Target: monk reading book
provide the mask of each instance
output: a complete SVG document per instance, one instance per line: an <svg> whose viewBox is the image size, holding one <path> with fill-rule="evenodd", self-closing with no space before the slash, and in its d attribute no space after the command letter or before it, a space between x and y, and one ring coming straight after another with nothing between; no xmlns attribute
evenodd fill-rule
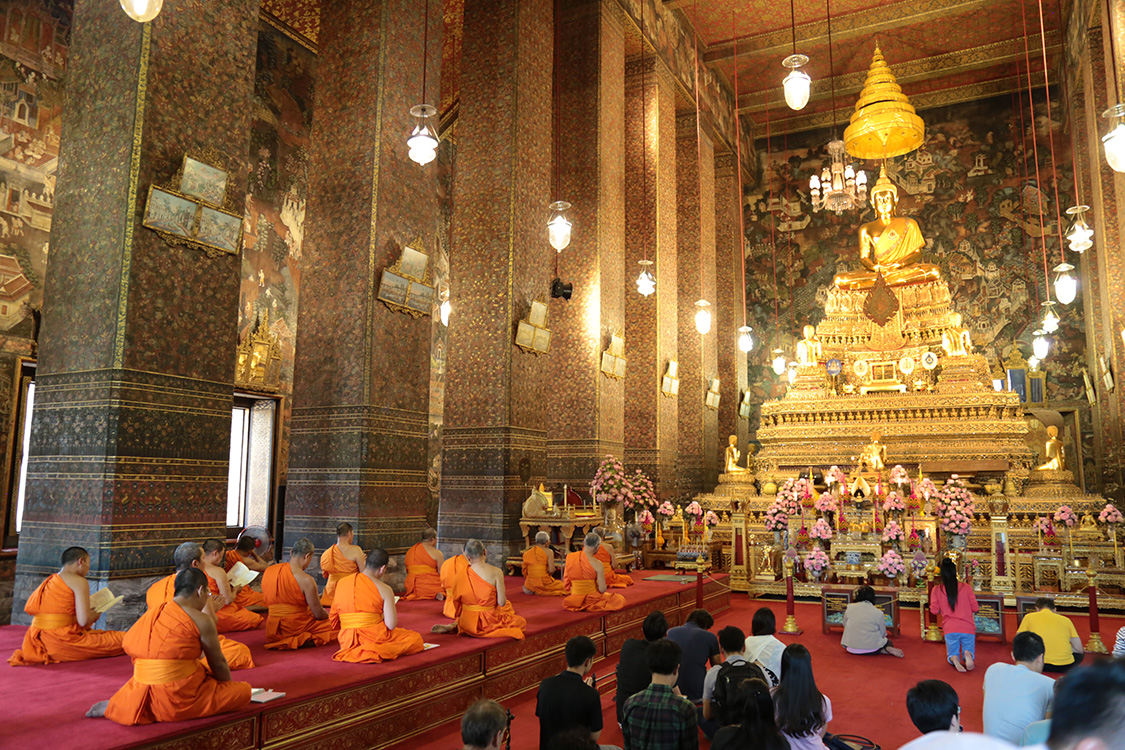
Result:
<svg viewBox="0 0 1125 750"><path fill-rule="evenodd" d="M16 650L8 660L11 666L39 665L60 662L71 662L123 654L122 643L125 632L90 630L100 615L92 606L87 578L90 568L90 556L82 547L70 547L63 552L60 571L50 576L31 594L25 606L25 612L33 617L32 624L24 635L22 647Z"/></svg>
<svg viewBox="0 0 1125 750"><path fill-rule="evenodd" d="M252 537L244 535L239 537L234 549L226 551L223 567L229 572L236 564L243 563L249 570L261 573L271 564L259 556L255 548L257 541ZM246 585L236 593L234 603L242 607L264 607L265 603L261 593Z"/></svg>
<svg viewBox="0 0 1125 750"><path fill-rule="evenodd" d="M471 539L465 545L465 555L469 566L453 580L453 598L460 607L456 624L435 626L432 631L441 633L457 631L461 635L476 637L508 637L518 639L524 639L525 618L516 615L510 603L506 602L503 571L487 563L485 546L479 540Z"/></svg>
<svg viewBox="0 0 1125 750"><path fill-rule="evenodd" d="M210 598L206 574L195 568L188 568L177 574L173 599L150 610L137 621L125 636L124 649L133 658L133 677L106 703L96 704L87 715L106 717L124 726L193 719L240 709L250 703L251 687L248 683L231 681L229 668L223 655L212 618L201 611ZM202 652L211 670L209 675L199 660Z"/></svg>
<svg viewBox="0 0 1125 750"><path fill-rule="evenodd" d="M605 570L606 585L611 588L623 588L633 585L633 579L628 575L614 572L615 552L611 544L605 541L605 529L599 526L593 530L602 540L596 554L597 559L602 562Z"/></svg>
<svg viewBox="0 0 1125 750"><path fill-rule="evenodd" d="M313 558L314 547L308 539L300 538L293 544L289 561L270 566L263 575L262 587L264 597L269 609L266 627L266 649L292 650L307 644L326 645L336 639L336 632L329 620L329 616L320 602L315 581L306 571Z"/></svg>
<svg viewBox="0 0 1125 750"><path fill-rule="evenodd" d="M544 596L567 596L567 591L565 585L553 577L556 569L553 551L549 547L549 534L543 530L536 534L535 544L523 553L522 562L522 572L525 579L523 587L523 593Z"/></svg>
<svg viewBox="0 0 1125 750"><path fill-rule="evenodd" d="M465 556L461 553L445 560L441 567L440 580L444 591L445 601L443 608L443 616L452 619L457 619L459 612L459 604L453 599L453 586L457 577L467 569L468 562Z"/></svg>
<svg viewBox="0 0 1125 750"><path fill-rule="evenodd" d="M364 571L348 576L338 582L331 617L333 627L339 628L338 638L340 649L332 657L337 661L360 663L376 663L424 651L422 636L413 631L397 627L397 615L393 590L381 580L390 557L384 549L376 547L367 556Z"/></svg>
<svg viewBox="0 0 1125 750"><path fill-rule="evenodd" d="M563 601L564 608L573 611L610 611L623 609L625 602L623 595L607 593L604 565L596 558L596 551L601 543L600 537L592 532L585 537L583 550L567 554L564 572L564 583L570 585L570 594Z"/></svg>
<svg viewBox="0 0 1125 750"><path fill-rule="evenodd" d="M173 556L176 572L158 581L149 587L146 593L146 603L149 611L162 604L169 602L174 598L175 578L182 571L191 568L202 570L204 564L202 546L195 542L185 542L177 547ZM255 668L248 646L219 634L218 639L223 654L231 670ZM217 620L215 608L217 596L211 595L201 612Z"/></svg>
<svg viewBox="0 0 1125 750"><path fill-rule="evenodd" d="M328 607L332 606L334 593L338 582L345 577L361 571L365 564L365 556L361 548L354 544L354 529L349 523L343 522L336 527L337 542L323 553L320 559L321 570L328 578L321 600L323 606Z"/></svg>
<svg viewBox="0 0 1125 750"><path fill-rule="evenodd" d="M431 528L426 528L422 534L422 540L411 547L405 554L406 576L404 600L434 599L441 600L445 598L444 589L438 572L444 561L443 553L437 549L437 532Z"/></svg>
<svg viewBox="0 0 1125 750"><path fill-rule="evenodd" d="M225 558L225 543L218 539L208 539L203 543L204 563L203 572L208 576L210 591L218 597L217 628L220 633L250 630L258 628L263 622L263 616L250 611L237 603L237 594L243 589L231 585L223 565Z"/></svg>

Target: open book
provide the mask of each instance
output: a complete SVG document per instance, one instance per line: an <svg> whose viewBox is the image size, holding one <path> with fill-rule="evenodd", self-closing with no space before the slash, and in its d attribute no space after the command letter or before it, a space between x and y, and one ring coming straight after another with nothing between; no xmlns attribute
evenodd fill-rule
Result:
<svg viewBox="0 0 1125 750"><path fill-rule="evenodd" d="M233 586L245 586L252 582L258 576L258 572L250 570L244 563L240 561L233 566L227 573L229 583Z"/></svg>
<svg viewBox="0 0 1125 750"><path fill-rule="evenodd" d="M90 595L90 605L93 611L99 614L104 613L124 600L124 596L115 596L109 588L103 588Z"/></svg>
<svg viewBox="0 0 1125 750"><path fill-rule="evenodd" d="M264 703L284 697L285 693L270 689L256 688L252 688L251 695L251 701L255 703Z"/></svg>

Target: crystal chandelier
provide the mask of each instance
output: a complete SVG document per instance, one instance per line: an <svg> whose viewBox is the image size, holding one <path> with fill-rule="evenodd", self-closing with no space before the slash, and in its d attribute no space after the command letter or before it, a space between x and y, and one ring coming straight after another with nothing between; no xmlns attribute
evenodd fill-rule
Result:
<svg viewBox="0 0 1125 750"><path fill-rule="evenodd" d="M865 203L867 191L867 175L862 169L856 172L850 164L845 164L846 151L843 141L838 139L827 143L831 161L830 165L825 166L820 177L814 174L810 178L810 188L814 212L824 209L832 211L839 215L844 211L860 207Z"/></svg>

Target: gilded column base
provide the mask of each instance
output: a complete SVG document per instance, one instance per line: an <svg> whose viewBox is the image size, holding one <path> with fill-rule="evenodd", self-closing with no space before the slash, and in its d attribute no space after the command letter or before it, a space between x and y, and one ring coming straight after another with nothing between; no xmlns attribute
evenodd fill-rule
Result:
<svg viewBox="0 0 1125 750"><path fill-rule="evenodd" d="M1108 651L1101 638L1099 633L1095 632L1091 633L1090 637L1085 645L1085 651L1090 653L1107 654Z"/></svg>

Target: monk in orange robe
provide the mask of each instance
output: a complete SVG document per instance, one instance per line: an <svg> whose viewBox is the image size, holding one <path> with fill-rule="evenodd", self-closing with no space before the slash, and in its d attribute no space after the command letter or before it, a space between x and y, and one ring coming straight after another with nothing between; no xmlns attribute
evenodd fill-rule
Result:
<svg viewBox="0 0 1125 750"><path fill-rule="evenodd" d="M443 553L437 549L437 532L431 528L426 528L422 534L422 541L414 545L406 552L405 561L407 573L403 600L435 599L441 600L446 597L438 571L444 561Z"/></svg>
<svg viewBox="0 0 1125 750"><path fill-rule="evenodd" d="M384 549L376 547L367 555L364 571L339 580L331 615L332 626L340 628L338 637L340 648L332 657L337 661L360 663L377 663L424 651L424 646L421 634L397 627L397 615L393 590L381 580L390 557Z"/></svg>
<svg viewBox="0 0 1125 750"><path fill-rule="evenodd" d="M601 526L593 530L603 540L596 553L597 559L604 564L606 583L609 588L623 588L635 584L629 575L614 572L615 553L611 545L605 542L605 530Z"/></svg>
<svg viewBox="0 0 1125 750"><path fill-rule="evenodd" d="M210 592L218 598L216 614L218 632L223 633L256 629L262 624L264 617L245 608L237 603L237 595L244 587L231 586L223 566L226 547L224 541L217 539L208 539L203 543L204 563L203 572L208 576Z"/></svg>
<svg viewBox="0 0 1125 750"><path fill-rule="evenodd" d="M549 536L547 532L541 531L536 534L535 544L523 553L522 564L522 572L525 579L523 587L523 593L544 596L567 596L567 591L565 585L553 577L556 568L554 560L554 554L549 547Z"/></svg>
<svg viewBox="0 0 1125 750"><path fill-rule="evenodd" d="M337 543L325 550L320 559L321 570L328 578L321 600L323 607L331 607L337 582L345 577L361 571L365 565L365 556L362 549L354 543L354 529L349 523L343 522L336 527Z"/></svg>
<svg viewBox="0 0 1125 750"><path fill-rule="evenodd" d="M459 616L459 604L454 598L453 594L454 582L468 568L468 561L462 553L445 560L441 567L440 580L445 593L445 602L443 606L443 615L448 618L455 619Z"/></svg>
<svg viewBox="0 0 1125 750"><path fill-rule="evenodd" d="M258 555L255 547L257 540L248 536L240 536L234 549L226 551L223 566L228 573L234 565L241 562L251 570L261 573L271 564ZM238 591L235 597L235 604L244 607L264 607L265 605L261 592L255 590L249 586L245 586Z"/></svg>
<svg viewBox="0 0 1125 750"><path fill-rule="evenodd" d="M318 646L328 644L336 639L336 632L320 602L315 581L306 571L312 560L314 547L308 539L302 538L293 544L289 561L270 566L263 575L262 589L269 611L266 626L266 649L292 650L308 643Z"/></svg>
<svg viewBox="0 0 1125 750"><path fill-rule="evenodd" d="M596 552L602 541L596 533L591 532L585 537L583 549L567 555L564 571L564 583L570 587L570 594L563 601L564 608L573 611L613 611L623 609L626 600L621 594L608 594L604 566L596 556Z"/></svg>
<svg viewBox="0 0 1125 750"><path fill-rule="evenodd" d="M48 577L30 596L25 606L25 612L33 617L32 624L25 634L21 648L14 651L8 661L11 666L40 665L61 662L69 662L120 655L124 653L122 646L125 632L90 630L101 614L92 611L87 577L90 567L90 556L82 547L71 547L63 551L61 571Z"/></svg>
<svg viewBox="0 0 1125 750"><path fill-rule="evenodd" d="M194 719L240 709L250 703L251 687L249 683L231 681L229 668L223 655L212 618L201 611L210 598L205 574L194 568L189 568L176 575L174 599L148 611L129 630L124 641L125 650L133 658L134 676L105 704L98 704L86 715L106 717L124 726ZM206 657L211 673L207 673L200 661L201 652Z"/></svg>
<svg viewBox="0 0 1125 750"><path fill-rule="evenodd" d="M479 540L471 539L466 543L464 554L469 566L454 578L453 585L453 598L461 607L456 624L434 626L432 632L445 633L456 629L459 634L474 637L508 637L523 640L526 619L515 614L511 604L507 603L503 571L487 563L485 546Z"/></svg>
<svg viewBox="0 0 1125 750"><path fill-rule="evenodd" d="M146 593L146 603L149 610L154 609L160 605L169 602L174 598L175 580L177 574L188 568L203 569L203 551L200 544L193 542L185 542L176 548L173 558L176 565L176 572L158 581L149 587ZM255 668L248 646L219 634L218 639L223 654L231 670ZM211 596L201 611L217 621L215 597Z"/></svg>

